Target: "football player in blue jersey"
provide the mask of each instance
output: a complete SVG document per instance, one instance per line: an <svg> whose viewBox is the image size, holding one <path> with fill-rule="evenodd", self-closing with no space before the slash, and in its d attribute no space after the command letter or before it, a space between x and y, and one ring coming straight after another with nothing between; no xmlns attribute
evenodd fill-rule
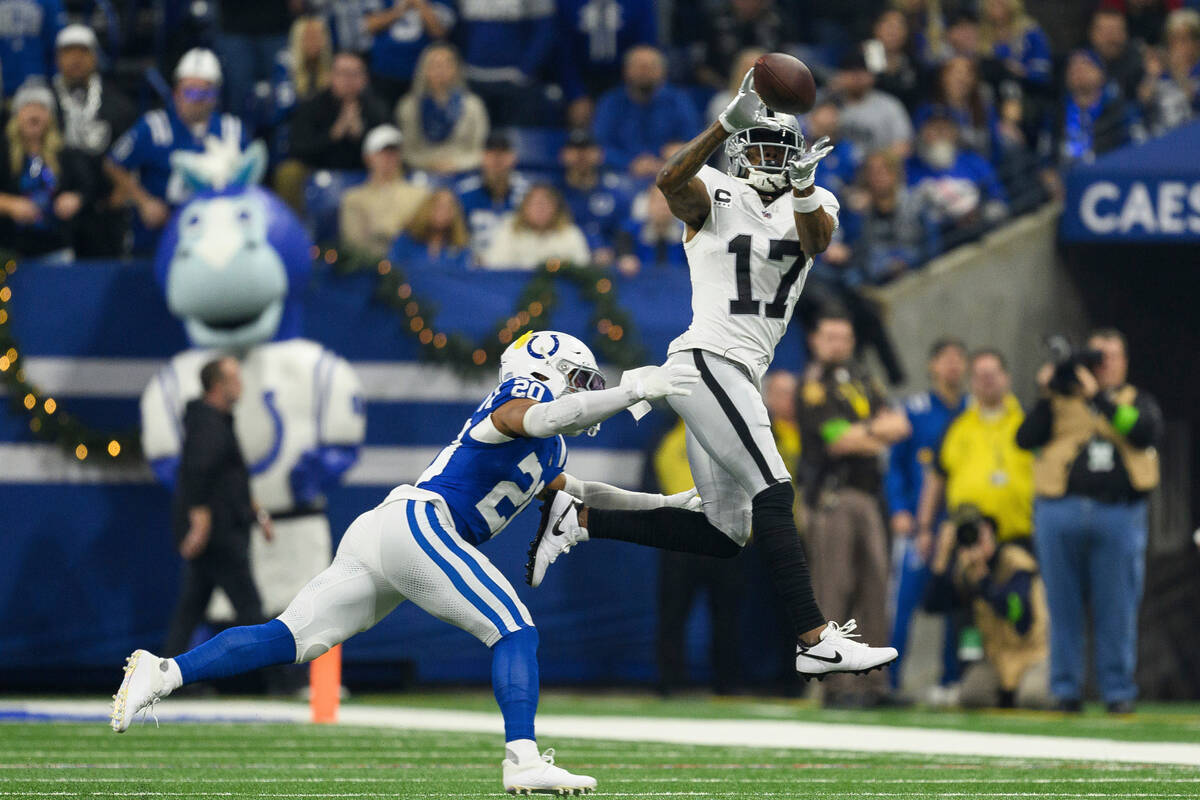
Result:
<svg viewBox="0 0 1200 800"><path fill-rule="evenodd" d="M586 793L595 788L596 780L555 767L551 753L539 754L533 732L538 694L537 633L530 615L507 580L476 547L499 532L543 490L584 486L598 507L615 509L700 508L694 491L670 496L638 493L570 477L563 472L567 455L564 437L589 431L614 414L643 402L690 393L700 373L689 365L649 366L625 372L618 387L608 388L591 352L581 341L563 333L544 331L524 334L501 355L500 382L414 484L399 486L377 507L356 518L343 537L332 565L307 584L279 617L262 625L234 627L176 658L161 658L139 648L128 658L123 682L114 698L111 725L114 731L125 732L136 714L185 684L237 674L276 664L308 662L357 633L371 628L406 599L439 618L471 633L493 650L492 683L505 722L506 746L502 781L507 792Z"/></svg>

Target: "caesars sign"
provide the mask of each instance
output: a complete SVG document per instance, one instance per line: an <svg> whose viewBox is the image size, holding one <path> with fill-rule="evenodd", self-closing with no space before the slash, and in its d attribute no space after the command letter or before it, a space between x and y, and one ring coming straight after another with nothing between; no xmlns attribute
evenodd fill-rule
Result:
<svg viewBox="0 0 1200 800"><path fill-rule="evenodd" d="M1157 181L1114 181L1101 180L1085 184L1077 191L1069 191L1068 210L1063 221L1064 232L1070 239L1115 238L1173 240L1200 239L1200 181L1161 180Z"/></svg>

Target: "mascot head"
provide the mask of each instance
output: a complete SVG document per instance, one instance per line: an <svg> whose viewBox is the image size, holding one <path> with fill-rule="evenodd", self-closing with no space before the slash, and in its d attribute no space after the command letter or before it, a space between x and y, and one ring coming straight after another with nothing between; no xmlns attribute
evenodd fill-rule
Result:
<svg viewBox="0 0 1200 800"><path fill-rule="evenodd" d="M255 185L266 169L266 148L258 141L242 152L235 143L209 136L204 152L176 152L171 156L172 167L197 194L173 216L159 243L154 268L172 313L181 319L193 346L237 350L301 334L300 294L311 272L311 239L291 210L273 194Z"/></svg>

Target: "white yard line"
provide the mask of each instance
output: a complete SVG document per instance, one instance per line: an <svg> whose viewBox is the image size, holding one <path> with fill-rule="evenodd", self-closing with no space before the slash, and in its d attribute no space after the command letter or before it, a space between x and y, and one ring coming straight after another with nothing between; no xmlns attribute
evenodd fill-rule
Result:
<svg viewBox="0 0 1200 800"><path fill-rule="evenodd" d="M1094 738L1048 736L888 726L771 720L691 719L560 715L547 714L537 717L539 738L575 738L772 749L792 748L809 750L1088 761L1115 763L1176 764L1200 766L1200 744L1120 741ZM502 734L503 728L499 713L349 705L340 708L341 723L377 728ZM304 705L274 701L254 701L166 700L156 709L159 721L219 721L308 722L310 710ZM109 704L102 701L74 700L0 702L0 714L18 713L60 715L107 719Z"/></svg>

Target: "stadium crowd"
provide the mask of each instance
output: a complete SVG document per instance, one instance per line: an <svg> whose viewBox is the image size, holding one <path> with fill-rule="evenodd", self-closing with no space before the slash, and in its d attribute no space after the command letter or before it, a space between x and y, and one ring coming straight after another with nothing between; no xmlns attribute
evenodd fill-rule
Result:
<svg viewBox="0 0 1200 800"><path fill-rule="evenodd" d="M1084 42L1044 3L1063 41L1056 42L1017 0L863 0L834 10L803 0L707 0L701 4L604 0L530 0L498 6L442 0L286 0L177 4L4 0L0 39L7 157L0 158L0 239L26 256L101 257L152 253L158 232L191 191L170 167L171 152L202 149L207 135L269 144L269 182L323 241L344 240L376 257L390 253L425 268L531 268L549 256L610 266L623 272L683 265L678 228L651 180L666 156L719 112L756 56L771 49L794 52L812 67L821 89L818 105L800 121L809 139L830 135L837 147L820 169L820 181L843 198L841 227L818 272L844 287L883 283L1010 217L1062 193L1059 169L1180 124L1200 108L1200 14L1176 0L1104 0L1090 17Z"/></svg>
<svg viewBox="0 0 1200 800"><path fill-rule="evenodd" d="M1038 406L1027 419L1011 389L1003 354L944 340L930 354L931 391L912 399L896 420L875 381L852 364L856 335L869 330L894 383L886 337L857 299L857 287L891 281L937 254L1062 194L1061 169L1181 124L1200 111L1200 3L1177 0L1108 0L1090 5L1084 41L1050 35L1018 0L872 0L835 4L790 0L707 0L656 4L639 0L515 0L509 4L439 0L279 0L167 3L0 0L0 61L5 118L0 165L0 246L53 260L152 254L160 231L192 191L172 168L172 152L205 150L205 137L267 143L269 184L305 221L315 238L405 265L407 270L532 269L552 258L610 267L623 273L686 268L681 231L652 179L670 153L722 110L753 60L766 51L791 51L811 66L821 91L816 106L799 121L810 140L829 135L835 146L816 179L843 202L840 228L814 274L814 284L839 298L855 319L808 310L813 361L805 376L774 376L768 398L778 435L807 494L810 546L820 550L818 575L817 597L830 614L883 624L892 580L893 642L903 651L911 612L923 604L947 617L943 683L962 683L964 703L1079 706L1079 664L1053 663L1082 648L1054 636L1082 636L1083 602L1072 596L1070 547L1058 548L1044 585L1033 553L1034 499L1078 495L1112 506L1141 502L1146 484L1128 463L1125 486L1099 486L1071 473L1069 487L1036 475L1032 450L1057 437L1047 373ZM1101 681L1111 710L1129 710L1132 672L1128 600L1141 592L1135 576L1121 577L1123 602L1092 609L1118 642ZM1090 405L1087 433L1134 437L1122 369L1080 383ZM861 683L833 688L826 700L848 706L889 703L889 685ZM679 483L681 432L675 431L654 461L660 484ZM680 630L662 648L664 684L681 681ZM664 559L664 578L692 586L704 565ZM1049 502L1037 512L1066 537L1069 524ZM1111 446L1105 455L1087 436L1090 463L1115 463ZM673 594L668 616L682 627L688 611ZM736 677L719 665L718 688L736 689ZM1121 345L1120 335L1101 331L1095 346ZM898 543L894 576L889 579L888 537ZM1140 431L1134 450L1158 434Z"/></svg>

